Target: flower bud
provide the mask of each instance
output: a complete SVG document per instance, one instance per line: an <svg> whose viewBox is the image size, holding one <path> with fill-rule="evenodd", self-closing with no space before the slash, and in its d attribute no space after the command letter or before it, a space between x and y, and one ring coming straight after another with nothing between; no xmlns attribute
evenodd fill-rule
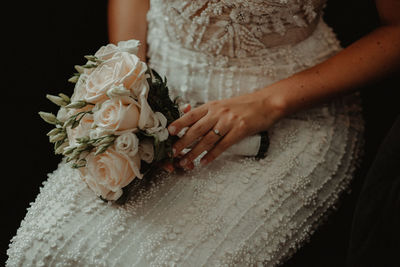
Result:
<svg viewBox="0 0 400 267"><path fill-rule="evenodd" d="M79 109L85 107L88 103L86 101L80 100L78 101L76 101L69 104L64 107L69 108L74 108Z"/></svg>
<svg viewBox="0 0 400 267"><path fill-rule="evenodd" d="M83 136L85 137L78 138L75 140L79 143L88 143L86 142L90 141L90 137L88 136Z"/></svg>
<svg viewBox="0 0 400 267"><path fill-rule="evenodd" d="M74 117L71 117L66 121L65 122L63 125L63 128L67 128L67 127L72 125L74 123L75 119Z"/></svg>
<svg viewBox="0 0 400 267"><path fill-rule="evenodd" d="M72 76L72 77L68 79L68 82L75 83L77 83L79 79L80 75L76 75Z"/></svg>
<svg viewBox="0 0 400 267"><path fill-rule="evenodd" d="M62 93L57 94L66 102L67 102L68 105L71 101L70 98L71 97L69 97L66 95Z"/></svg>
<svg viewBox="0 0 400 267"><path fill-rule="evenodd" d="M76 147L77 151L82 152L86 150L88 150L86 149L90 146L86 145L88 144L82 143L80 144Z"/></svg>
<svg viewBox="0 0 400 267"><path fill-rule="evenodd" d="M80 155L81 152L77 150L74 150L72 154L67 158L67 162L71 161L72 160L78 159Z"/></svg>
<svg viewBox="0 0 400 267"><path fill-rule="evenodd" d="M78 70L79 75L80 74L84 73L84 67L83 67L79 65L75 65L74 67L77 72Z"/></svg>
<svg viewBox="0 0 400 267"><path fill-rule="evenodd" d="M60 132L62 133L59 133L53 136L50 136L49 140L51 140L49 141L53 143L55 142L63 140L67 135L65 132Z"/></svg>
<svg viewBox="0 0 400 267"><path fill-rule="evenodd" d="M104 144L104 145L99 146L96 151L95 154L96 155L98 155L105 152L109 146L108 144Z"/></svg>
<svg viewBox="0 0 400 267"><path fill-rule="evenodd" d="M85 160L87 159L78 159L80 160L76 160L78 161L72 165L72 168L80 168L86 166L87 161Z"/></svg>
<svg viewBox="0 0 400 267"><path fill-rule="evenodd" d="M55 154L63 154L64 150L64 148L65 148L67 147L69 143L67 142L65 142L59 146L55 151Z"/></svg>
<svg viewBox="0 0 400 267"><path fill-rule="evenodd" d="M68 104L68 103L64 101L64 99L58 96L54 96L54 95L47 94L46 97L48 99L55 104L59 106L64 106Z"/></svg>
<svg viewBox="0 0 400 267"><path fill-rule="evenodd" d="M72 153L76 148L77 147L73 146L71 147L65 147L64 152L63 154L66 155L68 155Z"/></svg>
<svg viewBox="0 0 400 267"><path fill-rule="evenodd" d="M54 128L46 134L48 135L46 136L52 136L57 134L61 132L63 130L60 128Z"/></svg>
<svg viewBox="0 0 400 267"><path fill-rule="evenodd" d="M55 115L51 113L39 111L41 112L38 113L43 120L50 124L55 124L57 123L57 119Z"/></svg>
<svg viewBox="0 0 400 267"><path fill-rule="evenodd" d="M95 68L99 65L95 64L89 63L87 64L86 64L80 67L82 67L87 69L94 68Z"/></svg>
<svg viewBox="0 0 400 267"><path fill-rule="evenodd" d="M111 135L109 136L108 136L100 140L96 145L98 145L99 146L104 144L109 145L113 142L114 142L115 138L115 137Z"/></svg>
<svg viewBox="0 0 400 267"><path fill-rule="evenodd" d="M86 55L84 56L87 60L95 62L99 60L98 59L96 56L90 55Z"/></svg>

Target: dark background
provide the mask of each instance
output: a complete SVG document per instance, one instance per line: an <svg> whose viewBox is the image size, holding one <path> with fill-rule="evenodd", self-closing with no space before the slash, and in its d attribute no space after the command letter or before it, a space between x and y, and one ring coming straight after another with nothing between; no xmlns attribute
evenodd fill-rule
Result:
<svg viewBox="0 0 400 267"><path fill-rule="evenodd" d="M3 47L2 81L6 81L1 90L2 139L0 145L3 156L2 167L1 236L1 262L6 261L6 251L9 241L15 234L20 222L24 217L30 202L34 201L42 183L47 177L47 173L53 172L61 158L54 155L46 134L51 127L38 118L38 110L57 112L57 108L45 98L45 93L56 94L60 92L72 93L73 86L66 81L74 71L73 65L85 63L83 55L92 54L101 46L108 42L107 29L107 0L70 0L68 1L16 1L3 7L2 23L2 41ZM359 90L362 94L366 124L364 161L358 174L354 181L352 193L344 198L340 207L312 238L310 243L303 248L287 265L292 266L307 262L307 266L343 266L354 207L363 178L382 139L389 129L399 111L399 83L393 75ZM372 0L357 1L329 0L325 15L326 22L332 26L343 46L348 45L378 25L378 17Z"/></svg>

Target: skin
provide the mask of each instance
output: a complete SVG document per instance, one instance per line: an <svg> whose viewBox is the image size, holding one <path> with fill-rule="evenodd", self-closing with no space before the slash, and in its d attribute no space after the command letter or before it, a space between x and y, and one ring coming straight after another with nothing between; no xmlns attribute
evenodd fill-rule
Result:
<svg viewBox="0 0 400 267"><path fill-rule="evenodd" d="M382 25L327 60L315 66L272 84L253 93L227 99L209 102L191 110L170 125L168 129L171 135L177 134L185 127L190 127L185 135L174 144L174 154L179 160L179 166L185 169L190 169L194 168L193 161L204 151L208 151L201 161L201 165L206 165L217 157L228 148L245 137L268 129L281 118L293 113L321 103L343 94L347 94L364 85L381 78L394 71L398 71L400 66L400 11L400 0L375 0L376 5ZM146 43L146 31L143 26L147 24L143 18L149 7L148 1L138 0L110 0L109 7L110 41L114 42L134 38ZM185 155L180 154L183 149L191 145L200 138L202 139ZM141 59L145 60L146 46L139 50ZM218 129L222 137L215 134L212 129ZM174 166L166 166L167 170L172 171Z"/></svg>

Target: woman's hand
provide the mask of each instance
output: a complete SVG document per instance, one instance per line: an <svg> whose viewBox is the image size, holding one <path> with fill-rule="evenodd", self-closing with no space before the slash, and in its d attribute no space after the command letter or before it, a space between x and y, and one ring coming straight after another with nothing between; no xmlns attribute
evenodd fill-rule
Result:
<svg viewBox="0 0 400 267"><path fill-rule="evenodd" d="M250 94L223 100L209 102L190 111L177 120L172 123L168 128L171 135L177 135L184 127L189 127L183 137L176 142L173 147L174 156L179 156L183 149L195 144L192 149L180 159L179 164L182 168L189 169L193 168L193 162L202 152L207 151L206 155L201 160L201 164L206 165L217 157L229 147L247 136L252 135L267 129L283 114L281 106L276 104L276 101L271 101L271 97L265 97L265 93L257 92Z"/></svg>

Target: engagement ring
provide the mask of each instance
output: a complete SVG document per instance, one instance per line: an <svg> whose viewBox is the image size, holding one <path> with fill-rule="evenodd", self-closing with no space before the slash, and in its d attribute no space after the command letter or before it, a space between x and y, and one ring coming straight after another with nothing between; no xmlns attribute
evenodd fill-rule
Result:
<svg viewBox="0 0 400 267"><path fill-rule="evenodd" d="M213 132L217 135L221 137L222 137L222 136L219 131L220 130L214 129L213 128Z"/></svg>

